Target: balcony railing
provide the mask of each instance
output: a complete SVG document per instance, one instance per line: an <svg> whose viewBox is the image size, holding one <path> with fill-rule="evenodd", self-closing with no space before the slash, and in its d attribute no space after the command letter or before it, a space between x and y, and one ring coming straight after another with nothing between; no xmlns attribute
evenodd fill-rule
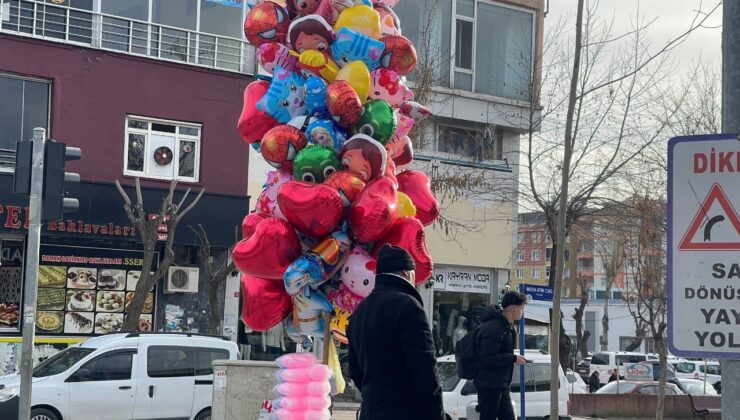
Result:
<svg viewBox="0 0 740 420"><path fill-rule="evenodd" d="M53 41L86 46L106 50L217 69L245 73L254 73L254 48L243 39L211 34L149 22L132 19L64 6L53 5L39 1L21 0L0 0L0 32L43 39Z"/></svg>

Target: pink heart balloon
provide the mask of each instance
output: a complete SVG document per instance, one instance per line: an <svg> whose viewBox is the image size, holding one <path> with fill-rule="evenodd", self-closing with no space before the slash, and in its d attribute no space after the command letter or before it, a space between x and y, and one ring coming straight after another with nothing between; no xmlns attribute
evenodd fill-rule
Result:
<svg viewBox="0 0 740 420"><path fill-rule="evenodd" d="M344 206L340 194L333 188L320 184L311 184L298 181L289 181L279 188L277 200L279 207L286 218L294 228L303 234L312 238L321 238L333 232L342 219Z"/></svg>

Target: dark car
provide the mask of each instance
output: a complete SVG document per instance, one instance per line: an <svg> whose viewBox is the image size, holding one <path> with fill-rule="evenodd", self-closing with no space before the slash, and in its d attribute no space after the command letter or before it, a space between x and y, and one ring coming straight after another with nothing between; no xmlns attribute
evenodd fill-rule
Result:
<svg viewBox="0 0 740 420"><path fill-rule="evenodd" d="M590 374L590 367L591 357L589 356L589 357L585 358L579 362L576 366L576 371L584 380L584 382L586 382Z"/></svg>
<svg viewBox="0 0 740 420"><path fill-rule="evenodd" d="M658 395L659 382L640 382L624 381L620 380L611 382L601 387L595 394L637 394ZM666 383L665 395L685 395L684 391L675 384L671 383Z"/></svg>

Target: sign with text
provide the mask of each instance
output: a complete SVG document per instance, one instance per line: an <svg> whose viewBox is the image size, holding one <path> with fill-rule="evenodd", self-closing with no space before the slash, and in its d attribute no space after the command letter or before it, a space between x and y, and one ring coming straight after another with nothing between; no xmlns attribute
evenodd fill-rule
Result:
<svg viewBox="0 0 740 420"><path fill-rule="evenodd" d="M521 284L521 291L529 298L528 306L551 308L553 299L553 287L543 285Z"/></svg>
<svg viewBox="0 0 740 420"><path fill-rule="evenodd" d="M627 363L623 363L624 375L624 379L628 381L647 382L651 382L654 380L653 373L653 365L649 364Z"/></svg>
<svg viewBox="0 0 740 420"><path fill-rule="evenodd" d="M446 267L435 267L433 276L434 282L434 289L447 291L458 292L489 294L491 293L491 269L464 267L456 267L448 266Z"/></svg>
<svg viewBox="0 0 740 420"><path fill-rule="evenodd" d="M670 351L677 356L728 358L740 357L740 261L738 257L740 242L740 144L735 134L676 137L671 139L668 146L668 332Z"/></svg>

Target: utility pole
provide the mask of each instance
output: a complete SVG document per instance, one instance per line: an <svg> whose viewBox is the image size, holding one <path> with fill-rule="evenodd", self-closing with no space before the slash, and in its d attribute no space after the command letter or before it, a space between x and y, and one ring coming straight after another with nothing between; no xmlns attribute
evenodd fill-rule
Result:
<svg viewBox="0 0 740 420"><path fill-rule="evenodd" d="M740 0L724 0L723 5L722 48L722 131L726 133L740 133ZM722 418L728 420L736 420L740 419L740 370L740 360L722 360L721 369L722 400L721 404Z"/></svg>
<svg viewBox="0 0 740 420"><path fill-rule="evenodd" d="M36 313L39 258L41 234L41 220L44 168L44 156L46 136L46 130L42 128L35 128L33 132L30 181L29 222L25 268L23 315L21 361L20 369L21 379L19 414L19 420L30 420L31 406L34 337L35 333L35 317Z"/></svg>

